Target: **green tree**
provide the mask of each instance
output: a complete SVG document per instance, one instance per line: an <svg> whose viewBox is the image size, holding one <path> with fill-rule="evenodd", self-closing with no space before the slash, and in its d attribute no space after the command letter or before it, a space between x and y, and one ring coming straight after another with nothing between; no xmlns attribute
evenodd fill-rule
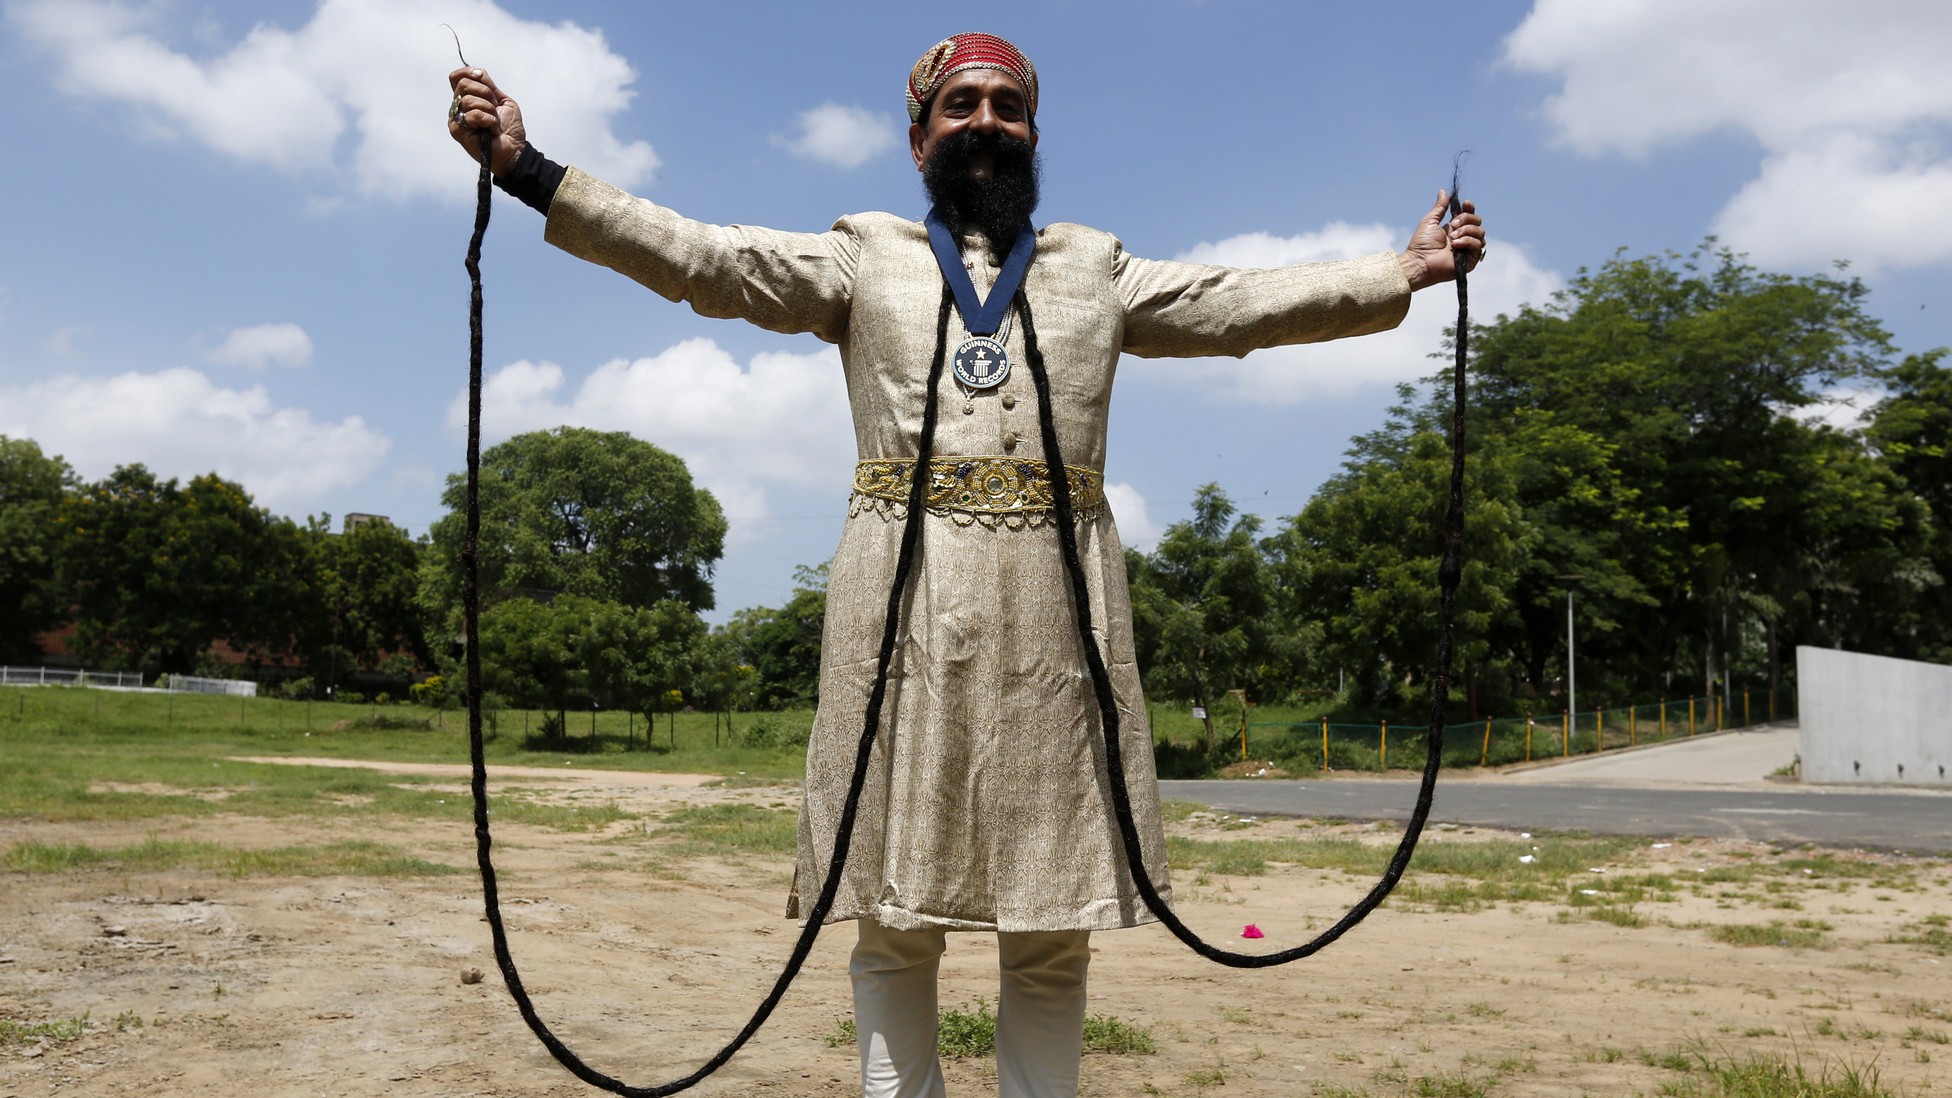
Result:
<svg viewBox="0 0 1952 1098"><path fill-rule="evenodd" d="M1451 468L1450 444L1440 425L1447 421L1447 408L1434 403L1417 410L1399 406L1382 429L1356 439L1344 468L1265 544L1271 559L1272 599L1280 620L1317 623L1320 630L1311 668L1317 682L1335 685L1346 675L1346 703L1360 709L1387 712L1408 707L1429 684L1436 656L1440 592L1438 577ZM1491 658L1496 623L1512 619L1509 592L1515 567L1533 548L1537 534L1511 506L1516 459L1497 439L1477 438L1467 468L1466 557L1455 608L1453 675L1460 687L1451 697L1475 713L1479 702L1498 705L1511 689L1508 670Z"/></svg>
<svg viewBox="0 0 1952 1098"><path fill-rule="evenodd" d="M1215 739L1211 707L1229 690L1261 685L1274 649L1266 564L1256 540L1259 518L1240 514L1218 485L1209 483L1196 490L1191 519L1169 525L1152 554L1127 553L1128 577L1132 594L1135 649L1150 692L1184 700L1204 709L1209 748Z"/></svg>
<svg viewBox="0 0 1952 1098"><path fill-rule="evenodd" d="M1844 576L1885 554L1860 545L1840 557L1838 538L1811 523L1843 516L1829 496L1840 490L1875 510L1885 505L1878 478L1831 476L1849 442L1798 415L1840 382L1878 374L1892 353L1887 335L1865 308L1865 287L1840 275L1792 276L1763 272L1711 243L1690 254L1615 259L1577 277L1554 301L1481 329L1476 335L1477 429L1515 439L1531 461L1550 431L1586 434L1585 460L1533 465L1522 479L1517 503L1541 529L1537 556L1518 575L1514 595L1525 624L1521 662L1532 677L1542 673L1546 651L1563 652L1563 574L1578 574L1583 659L1641 687L1695 668L1709 681L1724 676L1733 620L1804 635L1825 629L1837 609L1815 578Z"/></svg>
<svg viewBox="0 0 1952 1098"><path fill-rule="evenodd" d="M307 595L315 586L301 531L257 506L241 486L207 473L186 483L159 479L141 465L125 466L63 500L59 519L63 537L60 575L76 612L76 646L86 660L105 666L188 673L219 638L254 660L276 659L290 652L306 619Z"/></svg>
<svg viewBox="0 0 1952 1098"><path fill-rule="evenodd" d="M661 699L674 689L688 696L696 687L707 628L689 606L669 599L645 608L574 596L562 596L545 603L526 598L507 599L485 610L480 624L485 687L523 708L583 709L593 704L609 709L627 708L647 713L662 711Z"/></svg>
<svg viewBox="0 0 1952 1098"><path fill-rule="evenodd" d="M429 666L431 661L420 618L417 596L421 546L400 528L386 521L366 521L339 535L328 532L329 517L321 517L307 532L315 552L320 618L313 626L314 644L328 646L332 658L347 661L339 670L379 670L388 657L405 654L418 666Z"/></svg>
<svg viewBox="0 0 1952 1098"><path fill-rule="evenodd" d="M625 433L563 427L515 436L482 454L479 574L484 603L519 597L540 599L566 594L642 607L673 599L699 611L713 607L711 580L728 529L718 502L707 490L694 487L682 459ZM430 622L449 624L460 597L459 553L464 533L465 476L451 476L442 501L450 510L431 529L432 550L423 559L421 602Z"/></svg>
<svg viewBox="0 0 1952 1098"><path fill-rule="evenodd" d="M552 708L563 710L587 697L589 678L582 662L583 619L569 611L525 597L501 601L483 611L479 626L484 689L500 695L518 708ZM449 677L458 684L463 680L457 675Z"/></svg>
<svg viewBox="0 0 1952 1098"><path fill-rule="evenodd" d="M1876 406L1866 434L1884 462L1927 510L1925 567L1915 576L1919 597L1907 605L1905 618L1893 628L1900 655L1952 663L1952 369L1945 364L1946 348L1909 357L1883 377L1889 395Z"/></svg>
<svg viewBox="0 0 1952 1098"><path fill-rule="evenodd" d="M79 483L71 468L59 456L47 457L33 440L0 437L0 660L27 660L39 654L34 635L59 624L67 607L56 583L59 532L56 517L65 496L75 490Z"/></svg>
<svg viewBox="0 0 1952 1098"><path fill-rule="evenodd" d="M753 667L756 673L751 704L761 708L805 707L817 703L829 562L813 567L801 566L795 569L793 594L781 608L755 607L739 610L723 630L737 663Z"/></svg>

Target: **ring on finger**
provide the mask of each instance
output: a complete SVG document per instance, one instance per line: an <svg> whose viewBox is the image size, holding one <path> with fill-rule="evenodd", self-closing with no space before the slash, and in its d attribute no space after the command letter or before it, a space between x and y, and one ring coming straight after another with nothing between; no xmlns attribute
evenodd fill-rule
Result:
<svg viewBox="0 0 1952 1098"><path fill-rule="evenodd" d="M457 95L451 100L448 118L450 122L458 123L461 119L463 114L461 103Z"/></svg>

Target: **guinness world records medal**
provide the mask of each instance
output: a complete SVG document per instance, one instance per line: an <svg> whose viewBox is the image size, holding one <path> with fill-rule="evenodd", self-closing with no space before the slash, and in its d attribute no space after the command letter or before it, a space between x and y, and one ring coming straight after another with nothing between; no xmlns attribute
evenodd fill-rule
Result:
<svg viewBox="0 0 1952 1098"><path fill-rule="evenodd" d="M1010 360L1004 347L998 340L983 336L972 336L957 347L952 360L952 370L958 382L971 389L985 390L997 387L1007 379L1010 371Z"/></svg>

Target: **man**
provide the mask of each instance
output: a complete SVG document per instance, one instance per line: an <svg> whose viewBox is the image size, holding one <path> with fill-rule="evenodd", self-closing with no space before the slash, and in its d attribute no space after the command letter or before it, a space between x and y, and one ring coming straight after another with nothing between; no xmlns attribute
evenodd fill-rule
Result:
<svg viewBox="0 0 1952 1098"><path fill-rule="evenodd" d="M823 886L872 686L926 406L937 408L918 563L906 593L882 717L851 851L829 920L858 920L859 941L851 963L865 1096L919 1098L943 1094L936 1054L936 970L948 930L996 930L1002 971L997 1019L999 1094L1010 1098L1077 1093L1089 932L1152 921L1135 892L1110 811L1098 715L1054 528L1053 477L1067 477L1097 647L1109 668L1145 869L1169 899L1150 735L1135 667L1123 553L1103 492L1107 407L1119 356L1193 357L1386 330L1402 320L1412 290L1453 278L1453 247L1475 263L1484 233L1470 206L1445 229L1441 195L1403 254L1251 272L1130 257L1112 236L1070 223L1028 228L1037 200L1037 73L1016 47L992 35L960 34L935 45L912 68L906 90L912 155L934 207L930 225L880 213L849 215L820 235L697 223L544 159L527 141L518 105L478 68L454 71L450 132L475 157L481 133L491 137L490 169L505 190L548 215L545 239L712 317L741 317L775 332L809 332L840 346L861 462L830 580L818 712L809 751L792 916ZM1041 408L1024 362L1035 347L1048 364L1051 407ZM1039 416L1050 416L1065 468L1047 464ZM939 356L953 360L933 394L926 383Z"/></svg>

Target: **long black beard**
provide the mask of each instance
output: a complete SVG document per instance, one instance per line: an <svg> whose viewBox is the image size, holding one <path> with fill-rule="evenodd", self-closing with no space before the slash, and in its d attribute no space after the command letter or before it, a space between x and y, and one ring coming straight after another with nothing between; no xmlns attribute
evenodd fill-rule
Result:
<svg viewBox="0 0 1952 1098"><path fill-rule="evenodd" d="M981 134L965 131L946 136L937 143L922 171L925 189L932 202L957 233L972 227L982 233L997 256L1007 254L1021 228L1028 223L1039 202L1041 165L1031 142L1000 134ZM989 180L977 180L970 176L970 162L980 150L993 154L994 169Z"/></svg>

